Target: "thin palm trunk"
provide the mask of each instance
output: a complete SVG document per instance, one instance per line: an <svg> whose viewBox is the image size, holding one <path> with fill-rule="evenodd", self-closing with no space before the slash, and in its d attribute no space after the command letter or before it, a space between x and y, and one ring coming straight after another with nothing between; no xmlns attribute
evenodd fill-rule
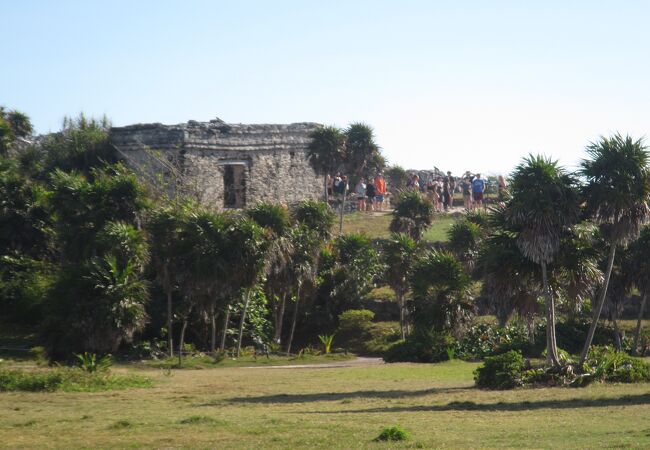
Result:
<svg viewBox="0 0 650 450"><path fill-rule="evenodd" d="M343 218L345 205L346 195L346 190L344 186L344 191L340 209L339 226L339 235L342 235Z"/></svg>
<svg viewBox="0 0 650 450"><path fill-rule="evenodd" d="M173 323L172 300L172 293L170 277L169 273L169 269L166 264L163 269L164 273L164 279L163 283L167 301L167 327L168 341L169 357L173 359Z"/></svg>
<svg viewBox="0 0 650 450"><path fill-rule="evenodd" d="M608 286L610 279L614 261L616 249L616 244L612 242L610 249L604 281L595 307L593 310L593 317L585 343L580 358L579 367L582 367L588 355L589 350L592 343L595 332L602 310L607 292Z"/></svg>
<svg viewBox="0 0 650 450"><path fill-rule="evenodd" d="M296 325L298 313L298 309L300 297L300 285L297 290L296 300L293 313L292 324L288 341L286 353L290 355Z"/></svg>
<svg viewBox="0 0 650 450"><path fill-rule="evenodd" d="M220 352L224 352L225 351L225 347L228 328L230 317L230 308L226 307L226 312L224 316L224 320L222 333L220 345Z"/></svg>
<svg viewBox="0 0 650 450"><path fill-rule="evenodd" d="M282 294L281 300L276 317L276 323L274 340L279 346L281 343L282 332L286 302L286 292Z"/></svg>
<svg viewBox="0 0 650 450"><path fill-rule="evenodd" d="M325 202L328 206L329 204L328 183L328 175L325 175L324 178L324 192Z"/></svg>
<svg viewBox="0 0 650 450"><path fill-rule="evenodd" d="M211 329L211 338L210 349L211 353L215 353L216 349L216 313L214 304L212 304L211 307L210 311Z"/></svg>
<svg viewBox="0 0 650 450"><path fill-rule="evenodd" d="M188 321L186 317L183 322L183 323L180 335L178 352L179 366L180 368L182 365L182 356L184 343L184 339Z"/></svg>
<svg viewBox="0 0 650 450"><path fill-rule="evenodd" d="M401 292L398 295L398 302L400 310L400 326L401 338L404 339L406 338L405 319L404 296Z"/></svg>
<svg viewBox="0 0 650 450"><path fill-rule="evenodd" d="M240 357L242 338L243 340L243 334L245 323L246 315L250 299L251 289L246 289L244 306L242 312L239 329L237 347L236 353L236 357Z"/></svg>
<svg viewBox="0 0 650 450"><path fill-rule="evenodd" d="M632 350L632 354L635 355L637 354L643 317L645 307L648 294L644 293L640 307L638 315L637 322L635 330L634 340Z"/></svg>
<svg viewBox="0 0 650 450"><path fill-rule="evenodd" d="M547 363L556 367L560 366L557 354L557 346L555 336L555 313L554 300L549 288L546 263L542 261L541 266L542 270L543 286L545 301L547 324L546 336L547 342Z"/></svg>
<svg viewBox="0 0 650 450"><path fill-rule="evenodd" d="M619 352L622 350L622 347L620 331L618 326L617 317L617 311L612 312L612 320L614 337L615 347L616 351Z"/></svg>

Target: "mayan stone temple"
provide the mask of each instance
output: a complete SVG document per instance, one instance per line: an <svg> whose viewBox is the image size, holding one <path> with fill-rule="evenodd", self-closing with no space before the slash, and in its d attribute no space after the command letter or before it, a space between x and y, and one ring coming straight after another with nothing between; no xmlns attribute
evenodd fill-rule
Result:
<svg viewBox="0 0 650 450"><path fill-rule="evenodd" d="M321 125L314 123L273 124L229 124L216 119L209 122L190 121L179 125L141 124L111 128L110 140L124 160L149 180L168 181L165 185L170 194L182 190L197 196L200 201L221 208L241 208L259 201L267 201L291 204L306 199L321 199L323 189L322 178L317 176L307 160L307 151L310 133Z"/></svg>

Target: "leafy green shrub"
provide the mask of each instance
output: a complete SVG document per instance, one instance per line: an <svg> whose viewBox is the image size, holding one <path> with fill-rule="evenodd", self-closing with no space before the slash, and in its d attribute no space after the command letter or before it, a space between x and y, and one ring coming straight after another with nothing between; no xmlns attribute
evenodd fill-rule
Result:
<svg viewBox="0 0 650 450"><path fill-rule="evenodd" d="M0 369L0 391L18 391L41 392L65 391L80 392L113 390L134 387L150 387L153 383L147 378L135 375L112 375L105 373L90 373L77 368L55 368L57 369L37 370L32 371Z"/></svg>
<svg viewBox="0 0 650 450"><path fill-rule="evenodd" d="M583 369L584 372L592 375L595 380L610 382L632 383L650 381L650 365L641 359L632 357L622 352L617 352L610 347L606 346L595 346L590 349L589 356Z"/></svg>
<svg viewBox="0 0 650 450"><path fill-rule="evenodd" d="M443 332L420 330L415 330L406 340L398 342L388 349L383 358L385 362L410 362L433 363L448 360L450 355L447 350L455 346L456 342L450 334Z"/></svg>
<svg viewBox="0 0 650 450"><path fill-rule="evenodd" d="M359 352L363 354L383 356L391 346L400 340L400 328L398 322L373 322L368 330L367 338L363 344L363 349Z"/></svg>
<svg viewBox="0 0 650 450"><path fill-rule="evenodd" d="M63 373L59 371L42 371L26 372L18 370L0 370L0 391L25 391L32 392L49 391L54 391L60 388L63 383L64 379Z"/></svg>
<svg viewBox="0 0 650 450"><path fill-rule="evenodd" d="M400 426L396 425L397 426L389 427L385 428L377 438L375 438L375 441L401 441L409 439L409 433Z"/></svg>
<svg viewBox="0 0 650 450"><path fill-rule="evenodd" d="M96 354L92 353L85 352L82 354L74 354L78 361L78 367L84 371L89 373L102 372L108 371L112 363L110 355L106 355L102 357L98 358Z"/></svg>
<svg viewBox="0 0 650 450"><path fill-rule="evenodd" d="M530 353L531 346L525 331L523 327L515 326L511 325L504 328L492 324L482 323L473 326L467 330L462 339L459 341L456 353L459 358L472 360L481 359L487 356L491 356L513 350L519 350L526 354Z"/></svg>
<svg viewBox="0 0 650 450"><path fill-rule="evenodd" d="M524 360L521 352L512 350L503 354L484 358L484 364L475 370L474 377L477 386L482 388L491 389L511 389L515 387L523 385L523 380Z"/></svg>
<svg viewBox="0 0 650 450"><path fill-rule="evenodd" d="M364 343L369 337L369 332L372 325L372 320L374 317L374 312L367 310L347 310L339 315L339 327L336 333L339 337L340 344L351 351L356 352L362 352L364 347Z"/></svg>
<svg viewBox="0 0 650 450"><path fill-rule="evenodd" d="M331 349L332 342L335 335L336 334L333 334L329 335L319 335L318 337L320 341L323 345L323 350L325 354L329 354Z"/></svg>

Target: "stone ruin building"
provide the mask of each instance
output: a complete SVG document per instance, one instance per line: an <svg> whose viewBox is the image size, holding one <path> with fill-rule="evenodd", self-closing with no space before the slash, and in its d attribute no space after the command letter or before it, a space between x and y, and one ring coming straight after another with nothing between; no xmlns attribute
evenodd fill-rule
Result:
<svg viewBox="0 0 650 450"><path fill-rule="evenodd" d="M283 125L265 124L229 124L218 119L208 122L189 121L185 124L165 125L159 123L134 125L111 128L110 141L124 160L150 182L172 194L182 191L193 196L205 204L212 204L219 209L240 208L262 201L291 204L306 199L319 199L323 197L323 181L314 171L306 158L310 132L322 125L314 123L296 123Z"/></svg>

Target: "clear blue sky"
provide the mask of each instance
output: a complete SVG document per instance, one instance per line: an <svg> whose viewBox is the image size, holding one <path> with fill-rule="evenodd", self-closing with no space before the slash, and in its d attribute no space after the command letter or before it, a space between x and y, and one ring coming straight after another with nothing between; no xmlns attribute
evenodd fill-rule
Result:
<svg viewBox="0 0 650 450"><path fill-rule="evenodd" d="M257 1L60 1L0 0L0 28L4 42L0 70L0 104L29 113L39 133L58 130L63 116L76 114L107 115L116 126L140 122L175 123L219 117L229 122L274 123L309 121L344 126L355 120L371 123L390 162L413 168L439 167L456 171L508 172L528 152L548 154L571 166L582 156L586 142L616 131L644 137L650 126L650 2L644 1Z"/></svg>

